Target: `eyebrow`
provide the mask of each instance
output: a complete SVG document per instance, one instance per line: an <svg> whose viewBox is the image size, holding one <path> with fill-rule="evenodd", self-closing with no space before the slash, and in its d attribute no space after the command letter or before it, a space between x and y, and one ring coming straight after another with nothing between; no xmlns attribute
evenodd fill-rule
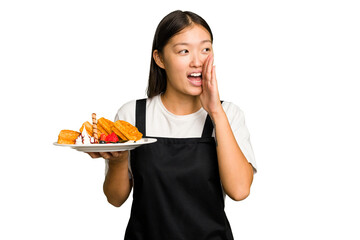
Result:
<svg viewBox="0 0 360 240"><path fill-rule="evenodd" d="M180 42L182 43L177 43L172 46L175 47L179 45L186 45L186 46L191 44L184 42ZM200 44L207 43L207 42L212 43L212 41L210 40L204 40L200 42Z"/></svg>

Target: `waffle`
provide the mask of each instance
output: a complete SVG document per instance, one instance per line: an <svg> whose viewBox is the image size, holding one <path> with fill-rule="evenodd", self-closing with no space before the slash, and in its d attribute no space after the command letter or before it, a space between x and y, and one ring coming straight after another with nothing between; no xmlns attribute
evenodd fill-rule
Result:
<svg viewBox="0 0 360 240"><path fill-rule="evenodd" d="M137 141L141 139L143 135L138 130L136 127L127 122L122 120L119 120L115 122L113 127L112 128L112 129L118 136L124 140L130 140Z"/></svg>

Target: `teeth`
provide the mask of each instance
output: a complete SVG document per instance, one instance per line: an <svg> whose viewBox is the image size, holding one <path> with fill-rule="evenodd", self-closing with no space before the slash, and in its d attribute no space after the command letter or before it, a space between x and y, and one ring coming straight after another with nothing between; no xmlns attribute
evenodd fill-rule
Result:
<svg viewBox="0 0 360 240"><path fill-rule="evenodd" d="M194 73L190 74L190 76L197 77L201 76L201 73Z"/></svg>

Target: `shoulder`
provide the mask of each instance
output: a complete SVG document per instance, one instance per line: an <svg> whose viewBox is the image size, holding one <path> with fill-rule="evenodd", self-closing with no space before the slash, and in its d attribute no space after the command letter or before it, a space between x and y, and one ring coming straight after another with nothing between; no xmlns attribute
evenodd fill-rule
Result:
<svg viewBox="0 0 360 240"><path fill-rule="evenodd" d="M243 123L245 120L245 116L243 110L237 105L235 103L224 101L222 104L224 110L228 118L230 124L233 124L234 122Z"/></svg>
<svg viewBox="0 0 360 240"><path fill-rule="evenodd" d="M232 102L224 101L223 101L222 105L225 111L231 113L243 113L243 112L239 106Z"/></svg>
<svg viewBox="0 0 360 240"><path fill-rule="evenodd" d="M135 125L136 105L137 100L136 99L127 102L120 107L116 114L115 119L114 121L121 120L127 121L128 122L133 125ZM149 109L153 109L156 105L156 101L158 98L158 96L155 96L155 97L147 99L146 108Z"/></svg>
<svg viewBox="0 0 360 240"><path fill-rule="evenodd" d="M135 116L136 100L131 100L122 105L118 110L115 116L115 117L114 121L121 120L123 120L133 124L135 123Z"/></svg>

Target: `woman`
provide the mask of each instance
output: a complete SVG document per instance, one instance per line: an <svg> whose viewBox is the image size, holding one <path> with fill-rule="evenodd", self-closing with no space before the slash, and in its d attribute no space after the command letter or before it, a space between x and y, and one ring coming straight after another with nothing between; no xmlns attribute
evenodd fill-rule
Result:
<svg viewBox="0 0 360 240"><path fill-rule="evenodd" d="M247 130L242 111L232 103L220 102L215 71L212 45L213 36L209 26L201 17L191 12L174 11L165 17L160 23L156 31L153 44L148 90L148 99L128 102L118 110L115 120L122 119L136 125L145 137L156 137L158 142L137 148L131 152L91 153L91 157L102 157L107 159L108 168L104 184L104 192L109 202L115 206L121 206L126 200L134 186L131 214L124 239L187 239L234 239L224 209L224 194L237 201L245 199L249 194L255 168L255 164Z"/></svg>

